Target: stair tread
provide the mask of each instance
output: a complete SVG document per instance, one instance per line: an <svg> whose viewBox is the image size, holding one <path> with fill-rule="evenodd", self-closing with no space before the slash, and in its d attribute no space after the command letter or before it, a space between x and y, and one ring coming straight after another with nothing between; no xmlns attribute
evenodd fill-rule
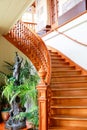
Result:
<svg viewBox="0 0 87 130"><path fill-rule="evenodd" d="M52 68L60 68L58 67L63 68L64 66L64 68L68 67L71 68L75 68L75 66L73 65L69 65L65 66L65 65L61 63L57 64L56 63L54 64L55 63L51 64L52 66Z"/></svg>
<svg viewBox="0 0 87 130"><path fill-rule="evenodd" d="M72 127L65 126L67 127L51 127L47 130L87 130L87 127L78 127L70 126Z"/></svg>
<svg viewBox="0 0 87 130"><path fill-rule="evenodd" d="M74 82L72 81L73 82L69 82L65 83L67 82L61 82L57 84L59 84L63 85L64 84L70 84L74 83L72 84L81 83L87 83L87 81L82 81L84 80L80 81L82 80ZM50 83L54 85L57 83L55 83Z"/></svg>
<svg viewBox="0 0 87 130"><path fill-rule="evenodd" d="M67 119L72 120L87 120L87 118L79 117L74 117L76 116L72 117L74 116L69 116L59 115L55 115L50 118L55 119L65 119L69 120Z"/></svg>
<svg viewBox="0 0 87 130"><path fill-rule="evenodd" d="M85 81L83 80L84 81L80 80L81 81L76 80L78 81L70 81L64 82L66 81L60 81L62 82L55 81L55 83L53 82L51 82L51 86L53 84L57 84L55 85L60 84L66 84L79 83L85 83L83 82L87 83L86 79Z"/></svg>
<svg viewBox="0 0 87 130"><path fill-rule="evenodd" d="M87 90L87 88L82 87L80 88L53 88L50 90L55 91L59 90L58 91L64 90L66 91L75 90Z"/></svg>
<svg viewBox="0 0 87 130"><path fill-rule="evenodd" d="M51 107L52 109L55 108L53 109L57 108L61 109L62 108L66 108L64 109L68 108L72 109L73 108L79 109L80 108L87 108L87 106L55 106L57 105L53 106L53 104Z"/></svg>
<svg viewBox="0 0 87 130"><path fill-rule="evenodd" d="M68 71L69 72L73 72L73 71L77 72L82 70L77 69L75 70L59 70L57 71L56 69L56 72L67 72ZM54 73L55 73L55 72L51 72Z"/></svg>
<svg viewBox="0 0 87 130"><path fill-rule="evenodd" d="M77 70L73 67L75 66L61 66L57 65L59 66L52 66L51 68L52 70L56 69L61 69L59 70L63 69L70 69ZM58 71L58 70L57 70L57 71Z"/></svg>
<svg viewBox="0 0 87 130"><path fill-rule="evenodd" d="M54 96L50 98L55 99L66 99L66 98L70 99L75 98L73 99L80 98L82 99L83 98L87 98L87 96Z"/></svg>
<svg viewBox="0 0 87 130"><path fill-rule="evenodd" d="M61 75L62 76L58 75L60 76L52 76L52 78L67 78L80 77L86 77L87 79L87 75L65 75L67 76Z"/></svg>

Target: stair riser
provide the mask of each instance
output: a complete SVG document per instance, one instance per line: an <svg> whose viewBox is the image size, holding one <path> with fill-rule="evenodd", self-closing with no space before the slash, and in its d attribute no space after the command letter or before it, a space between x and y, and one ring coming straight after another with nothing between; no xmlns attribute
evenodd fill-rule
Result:
<svg viewBox="0 0 87 130"><path fill-rule="evenodd" d="M68 127L66 126L70 127L68 126L79 127L87 127L87 120L73 120L69 119L71 120L65 119L61 119L63 120L59 119L58 120L56 119L52 119L51 122L52 125L55 124L55 126ZM80 130L79 128L78 130Z"/></svg>
<svg viewBox="0 0 87 130"><path fill-rule="evenodd" d="M87 108L52 108L51 113L53 115L59 115L62 116L60 115L64 116L68 116L66 115L74 117L87 118Z"/></svg>
<svg viewBox="0 0 87 130"><path fill-rule="evenodd" d="M71 66L67 63L62 61L60 62L51 62L52 67L54 66L58 67L57 66L63 67L62 66L66 67L70 67Z"/></svg>
<svg viewBox="0 0 87 130"><path fill-rule="evenodd" d="M55 63L51 65L53 69L54 68L61 68L59 69L64 68L74 68L75 70L74 66L70 66L62 64L57 64Z"/></svg>
<svg viewBox="0 0 87 130"><path fill-rule="evenodd" d="M74 126L70 127L66 126L68 127L57 127L47 129L49 130L87 130L87 128L85 127L72 127Z"/></svg>
<svg viewBox="0 0 87 130"><path fill-rule="evenodd" d="M67 67L69 68L65 67L66 68L62 67L63 68L58 67L54 68L56 67L52 68L52 72L57 72L64 71L75 70L73 67Z"/></svg>
<svg viewBox="0 0 87 130"><path fill-rule="evenodd" d="M55 64L53 63L60 64L65 64L69 65L69 63L64 61L63 59L50 59L53 61L50 63Z"/></svg>
<svg viewBox="0 0 87 130"><path fill-rule="evenodd" d="M63 65L62 64L70 66L68 65L70 65L69 62L65 62L64 60L52 59L51 58L51 63L54 64L59 64ZM63 62L60 62L61 61Z"/></svg>
<svg viewBox="0 0 87 130"><path fill-rule="evenodd" d="M57 60L58 61L64 61L65 63L65 59L61 58L61 56L51 56L51 61Z"/></svg>
<svg viewBox="0 0 87 130"><path fill-rule="evenodd" d="M52 77L55 76L61 76L74 75L78 75L82 73L79 71L57 71L59 72L54 72L52 73Z"/></svg>
<svg viewBox="0 0 87 130"><path fill-rule="evenodd" d="M54 105L65 106L87 106L87 99L83 98L84 99L78 98L80 99L74 98L76 99L72 98L68 99L70 98L57 99L55 98L53 99L52 100L51 105L56 106Z"/></svg>
<svg viewBox="0 0 87 130"><path fill-rule="evenodd" d="M56 88L87 88L87 82L81 82L75 83L77 82L70 82L72 83L68 82L70 83L51 83L51 87Z"/></svg>
<svg viewBox="0 0 87 130"><path fill-rule="evenodd" d="M69 63L64 61L66 60L62 59L61 58L61 57L56 58L58 57L54 58L56 57L52 57L51 60L52 64L53 62L58 63Z"/></svg>
<svg viewBox="0 0 87 130"><path fill-rule="evenodd" d="M78 77L74 76L76 77L53 77L55 78L52 77L51 81L54 82L61 82L74 81L83 81L81 80L87 81L87 77L80 77L76 76Z"/></svg>
<svg viewBox="0 0 87 130"><path fill-rule="evenodd" d="M58 89L52 91L52 96L73 96L71 97L76 96L87 96L87 90L56 90Z"/></svg>

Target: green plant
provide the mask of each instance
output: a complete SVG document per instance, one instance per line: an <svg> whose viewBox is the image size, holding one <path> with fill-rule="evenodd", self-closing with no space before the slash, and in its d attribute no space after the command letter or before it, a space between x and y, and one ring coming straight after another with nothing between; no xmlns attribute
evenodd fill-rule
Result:
<svg viewBox="0 0 87 130"><path fill-rule="evenodd" d="M21 119L26 118L26 120L33 123L35 129L36 128L38 127L38 107L37 106L33 106L29 111L25 112L19 112L21 113L13 118L19 119L23 120Z"/></svg>
<svg viewBox="0 0 87 130"><path fill-rule="evenodd" d="M11 108L10 107L9 103L6 97L1 95L3 94L2 93L5 87L5 82L7 78L7 75L4 73L0 71L0 78L2 82L0 82L0 102L1 106L0 104L1 108L1 111L7 111Z"/></svg>
<svg viewBox="0 0 87 130"><path fill-rule="evenodd" d="M35 122L38 122L38 115L37 94L36 85L37 85L39 81L39 77L37 73L37 72L29 60L29 62L27 61L25 61L21 68L20 79L20 85L16 86L14 85L14 81L15 79L13 77L9 78L8 79L6 83L5 87L2 94L5 96L10 104L12 103L12 100L13 102L15 98L18 97L20 98L20 106L22 107L26 106L26 112L22 112L22 114L20 111L21 116L17 115L21 118L21 117L25 117L29 120L33 122L35 126L37 123Z"/></svg>

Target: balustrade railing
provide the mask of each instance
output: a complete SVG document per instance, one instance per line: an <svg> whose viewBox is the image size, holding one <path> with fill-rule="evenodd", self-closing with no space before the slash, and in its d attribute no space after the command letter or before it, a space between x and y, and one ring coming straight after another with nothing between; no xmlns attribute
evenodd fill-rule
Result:
<svg viewBox="0 0 87 130"><path fill-rule="evenodd" d="M15 24L14 28L11 29L7 35L5 35L3 36L9 40L9 41L13 43L14 41L14 45L22 51L24 52L24 54L28 56L35 66L38 71L41 67L45 72L46 70L47 74L45 78L46 83L49 83L50 81L50 63L49 54L47 48L42 40L36 33L26 26L25 25L23 22L19 21L18 20L17 24Z"/></svg>
<svg viewBox="0 0 87 130"><path fill-rule="evenodd" d="M30 28L34 31L36 31L36 27L37 23L28 22L24 22L25 26L28 28Z"/></svg>

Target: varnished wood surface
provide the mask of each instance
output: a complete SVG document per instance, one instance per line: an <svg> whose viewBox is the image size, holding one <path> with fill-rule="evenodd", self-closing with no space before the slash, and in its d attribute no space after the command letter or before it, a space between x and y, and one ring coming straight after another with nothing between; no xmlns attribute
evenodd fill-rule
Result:
<svg viewBox="0 0 87 130"><path fill-rule="evenodd" d="M70 64L70 62L63 58L61 53L61 56L60 57L60 53L57 53L50 51L51 61L52 61L51 64L52 67L51 68L52 73L51 76L51 100L50 104L51 109L50 114L50 121L49 130L72 130L70 129L79 130L87 130L87 73L85 74L82 73L81 69L77 69L77 68L74 64Z"/></svg>

